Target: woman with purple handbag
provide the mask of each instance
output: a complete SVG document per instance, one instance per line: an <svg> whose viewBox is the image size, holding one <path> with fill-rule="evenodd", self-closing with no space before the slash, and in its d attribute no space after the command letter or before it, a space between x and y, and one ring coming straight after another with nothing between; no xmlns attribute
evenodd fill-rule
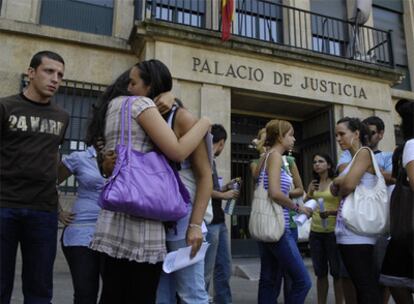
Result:
<svg viewBox="0 0 414 304"><path fill-rule="evenodd" d="M98 218L95 235L89 247L104 254L104 262L103 285L100 303L154 303L163 260L166 254L166 245L164 225L161 220L135 216L125 212L102 210ZM172 90L172 77L167 67L161 62L157 60L150 60L136 64L130 71L130 82L128 88L129 93L136 96L127 98L121 90L117 90L115 86L108 102L106 113L99 113L105 124L105 150L115 150L116 145L124 141L123 137L128 137L129 144L133 149L133 153L149 154L156 147L169 159L179 162L187 158L198 146L210 126L210 121L205 118L200 119L185 135L178 140L173 132L162 117L151 99L160 94ZM130 117L134 118L126 133L122 128L124 120L130 121ZM163 185L159 184L150 189L142 189L150 191L161 189ZM134 179L139 179L140 172L132 172ZM124 116L127 107L130 115ZM125 183L125 192L130 188ZM117 163L121 161L118 153ZM130 193L121 193L127 197ZM133 195L141 195L140 192Z"/></svg>

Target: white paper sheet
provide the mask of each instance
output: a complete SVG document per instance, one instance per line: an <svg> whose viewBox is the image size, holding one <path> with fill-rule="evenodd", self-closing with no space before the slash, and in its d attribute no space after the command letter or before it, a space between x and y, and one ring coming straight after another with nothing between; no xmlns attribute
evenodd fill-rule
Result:
<svg viewBox="0 0 414 304"><path fill-rule="evenodd" d="M304 214L299 214L294 216L293 215L293 219L298 226L300 226L304 224L308 219L306 215ZM318 204L314 199L308 201L303 205L305 206L312 209L313 211L317 208Z"/></svg>
<svg viewBox="0 0 414 304"><path fill-rule="evenodd" d="M210 244L206 242L204 242L201 247L199 251L197 252L196 256L191 259L190 256L191 250L191 246L185 247L172 252L168 253L163 263L163 271L166 273L170 273L175 271L186 267L196 263L201 260L204 259L207 249Z"/></svg>

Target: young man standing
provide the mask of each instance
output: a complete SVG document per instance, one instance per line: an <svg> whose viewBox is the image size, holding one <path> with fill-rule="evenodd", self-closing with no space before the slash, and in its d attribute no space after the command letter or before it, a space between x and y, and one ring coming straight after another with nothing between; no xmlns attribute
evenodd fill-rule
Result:
<svg viewBox="0 0 414 304"><path fill-rule="evenodd" d="M210 244L205 257L205 278L206 288L208 292L211 278L213 277L214 289L214 303L219 304L227 304L232 303L232 297L230 288L231 266L231 259L229 245L229 237L227 228L225 222L224 212L222 208L222 199L238 198L239 192L235 190L231 190L227 189L227 185L223 187L220 185L216 167L215 159L214 158L212 171L213 175L213 187L212 198L213 218L211 223L207 227L208 231L206 239ZM214 157L219 156L223 149L227 138L227 133L222 125L214 124L211 130L213 137L213 151Z"/></svg>
<svg viewBox="0 0 414 304"><path fill-rule="evenodd" d="M0 99L0 290L0 302L4 304L10 303L14 279L17 248L20 243L22 259L22 285L25 303L51 303L53 282L53 267L57 244L57 203L58 199L56 186L59 145L63 142L70 115L50 100L57 91L64 75L64 61L60 55L49 51L42 51L33 56L28 71L29 85L23 93Z"/></svg>

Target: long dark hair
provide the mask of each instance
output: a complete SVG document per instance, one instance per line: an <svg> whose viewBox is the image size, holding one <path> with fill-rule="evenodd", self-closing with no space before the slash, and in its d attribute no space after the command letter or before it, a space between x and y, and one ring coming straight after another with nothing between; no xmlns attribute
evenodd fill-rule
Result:
<svg viewBox="0 0 414 304"><path fill-rule="evenodd" d="M139 71L140 77L143 81L145 85L150 86L150 90L147 97L153 99L162 93L167 92L172 90L172 77L169 70L165 64L158 60L154 59L151 60L143 61L136 64L135 67L137 67Z"/></svg>
<svg viewBox="0 0 414 304"><path fill-rule="evenodd" d="M324 159L330 167L329 169L328 167L328 176L331 180L335 175L335 165L331 158L328 154L322 153L315 153L312 157L312 161L314 160L316 156L318 156ZM312 169L313 176L314 178L319 180L320 179L315 177L319 177L319 174L318 174Z"/></svg>
<svg viewBox="0 0 414 304"><path fill-rule="evenodd" d="M399 166L398 165L399 161L401 161L403 151L405 144L405 142L409 140L414 138L414 124L413 120L414 114L414 101L403 99L398 101L395 107L397 111L401 118L401 123L400 127L403 135L404 143L396 148L393 154L393 172L392 174L395 178L397 175Z"/></svg>
<svg viewBox="0 0 414 304"><path fill-rule="evenodd" d="M128 91L128 86L130 79L129 75L130 69L119 76L113 84L107 88L100 98L98 104L93 111L93 116L87 132L86 142L90 142L94 145L98 138L104 138L105 120L108 104L113 99L120 96L127 96L131 95ZM155 59L140 62L134 65L138 70L140 77L146 86L150 86L150 91L146 97L153 99L162 93L171 91L172 87L172 77L166 65L160 61Z"/></svg>
<svg viewBox="0 0 414 304"><path fill-rule="evenodd" d="M95 145L97 140L100 138L104 138L105 123L105 119L108 106L109 102L113 99L120 96L129 96L130 94L128 91L128 86L130 79L129 75L130 71L129 69L123 73L116 79L114 83L107 87L103 94L99 98L97 104L92 104L92 117L90 122L88 126L87 134L85 140L86 146Z"/></svg>
<svg viewBox="0 0 414 304"><path fill-rule="evenodd" d="M348 126L346 127L353 132L359 131L359 138L362 146L368 146L370 140L372 135L369 128L366 124L361 122L360 119L352 117L345 117L339 120L338 120L337 124L344 123Z"/></svg>
<svg viewBox="0 0 414 304"><path fill-rule="evenodd" d="M402 131L403 137L405 141L414 138L414 101L403 99L396 104L396 110L400 116L401 118L401 123L400 127Z"/></svg>

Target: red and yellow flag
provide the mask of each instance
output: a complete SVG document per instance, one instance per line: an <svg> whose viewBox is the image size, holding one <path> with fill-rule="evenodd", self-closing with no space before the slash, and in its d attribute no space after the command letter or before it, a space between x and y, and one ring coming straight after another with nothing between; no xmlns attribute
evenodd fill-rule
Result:
<svg viewBox="0 0 414 304"><path fill-rule="evenodd" d="M222 0L222 8L221 12L222 22L222 41L225 41L229 39L231 35L231 27L234 15L234 0Z"/></svg>

